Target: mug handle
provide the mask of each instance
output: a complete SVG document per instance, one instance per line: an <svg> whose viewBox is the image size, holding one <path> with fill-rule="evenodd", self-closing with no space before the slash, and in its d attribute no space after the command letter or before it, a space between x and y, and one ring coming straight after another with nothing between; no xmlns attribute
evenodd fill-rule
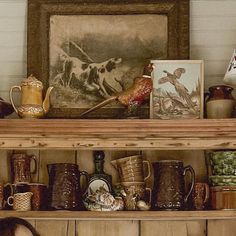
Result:
<svg viewBox="0 0 236 236"><path fill-rule="evenodd" d="M80 174L80 178L83 174L85 176L86 180L86 185L84 186L86 186L82 194L80 195L83 195L87 189L87 188L89 184L89 174L85 171L80 171L79 176Z"/></svg>
<svg viewBox="0 0 236 236"><path fill-rule="evenodd" d="M205 195L204 204L205 202L206 204L209 199L209 185L205 183L204 184L205 191Z"/></svg>
<svg viewBox="0 0 236 236"><path fill-rule="evenodd" d="M144 179L144 181L148 179L151 175L151 173L150 162L147 160L143 160L143 164L146 164L147 166L148 174Z"/></svg>
<svg viewBox="0 0 236 236"><path fill-rule="evenodd" d="M183 175L185 176L187 171L189 171L191 174L191 185L189 191L185 197L184 200L185 204L187 202L190 195L193 189L195 182L195 172L193 168L189 165L185 167L184 166L184 170Z"/></svg>
<svg viewBox="0 0 236 236"><path fill-rule="evenodd" d="M145 190L148 191L149 191L149 204L151 204L152 190L151 188L146 187Z"/></svg>
<svg viewBox="0 0 236 236"><path fill-rule="evenodd" d="M35 164L34 166L34 170L30 172L33 174L36 174L37 170L37 160L35 155L31 155L30 157L32 162L32 160L33 160Z"/></svg>
<svg viewBox="0 0 236 236"><path fill-rule="evenodd" d="M11 195L9 198L8 196L7 203L9 206L13 206L14 199L13 195L12 197ZM11 199L13 202L11 204L10 201Z"/></svg>
<svg viewBox="0 0 236 236"><path fill-rule="evenodd" d="M15 89L19 89L21 92L21 87L19 86L12 86L10 90L9 97L10 95L10 101L16 113L18 114L18 112L17 108L16 108L14 103L13 100L13 96L12 96L14 88Z"/></svg>
<svg viewBox="0 0 236 236"><path fill-rule="evenodd" d="M110 162L115 169L117 169L117 161L115 160L113 160Z"/></svg>

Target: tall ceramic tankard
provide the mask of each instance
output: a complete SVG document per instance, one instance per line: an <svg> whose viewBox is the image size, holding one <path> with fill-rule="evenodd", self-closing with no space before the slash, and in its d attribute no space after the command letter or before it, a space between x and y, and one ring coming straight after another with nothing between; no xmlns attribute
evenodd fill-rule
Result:
<svg viewBox="0 0 236 236"><path fill-rule="evenodd" d="M80 176L85 175L87 182L87 186L88 184L89 176L87 172L83 171L79 171L79 167L75 164L65 163L55 163L53 164L49 164L47 165L49 177L49 207L53 209L70 210L78 210L83 209L82 197L82 193L80 185Z"/></svg>
<svg viewBox="0 0 236 236"><path fill-rule="evenodd" d="M185 208L185 204L187 201L192 191L195 180L195 173L192 167L188 166L184 167L182 161L170 160L163 160L165 161L160 161L153 163L154 173L154 184L152 194L152 210L180 210ZM191 187L186 195L185 188L185 182L184 178L187 171L191 172Z"/></svg>
<svg viewBox="0 0 236 236"><path fill-rule="evenodd" d="M10 100L13 107L17 114L22 118L40 118L42 117L48 112L50 104L49 97L53 87L48 88L43 102L42 94L43 92L43 87L42 82L38 80L34 77L32 75L22 81L21 86L15 86L11 87L10 92ZM13 100L12 94L14 89L17 89L21 91L21 103L19 107L17 108L14 103Z"/></svg>

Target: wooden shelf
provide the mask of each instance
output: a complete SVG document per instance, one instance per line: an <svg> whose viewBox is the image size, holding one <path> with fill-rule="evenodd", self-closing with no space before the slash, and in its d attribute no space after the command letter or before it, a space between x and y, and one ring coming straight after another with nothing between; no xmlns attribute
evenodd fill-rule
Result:
<svg viewBox="0 0 236 236"><path fill-rule="evenodd" d="M236 148L236 119L226 119L216 120L212 119L184 120L126 120L86 120L56 119L34 120L12 119L2 119L0 122L0 149L90 149L90 150L103 148L104 149L127 149L131 150L144 149L175 150L179 149L183 150L188 149L232 149Z"/></svg>
<svg viewBox="0 0 236 236"><path fill-rule="evenodd" d="M0 211L0 217L18 217L32 219L47 219L60 220L64 219L69 220L187 220L214 219L236 219L236 210L226 210L218 211L220 210L212 211L214 210L210 211L137 211L129 212L131 211L108 212L100 212L78 211L31 211L27 212L13 211Z"/></svg>

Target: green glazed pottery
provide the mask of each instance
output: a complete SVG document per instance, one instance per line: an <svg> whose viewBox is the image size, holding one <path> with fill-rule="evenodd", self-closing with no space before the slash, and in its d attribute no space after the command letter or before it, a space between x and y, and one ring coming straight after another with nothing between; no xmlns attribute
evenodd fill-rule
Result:
<svg viewBox="0 0 236 236"><path fill-rule="evenodd" d="M214 175L227 175L236 176L236 151L214 151L216 152L211 152L209 156L209 161L213 176Z"/></svg>
<svg viewBox="0 0 236 236"><path fill-rule="evenodd" d="M231 186L236 185L236 176L228 176L220 175L222 176L216 175L212 176L209 176L209 179L212 186L226 186L224 185Z"/></svg>

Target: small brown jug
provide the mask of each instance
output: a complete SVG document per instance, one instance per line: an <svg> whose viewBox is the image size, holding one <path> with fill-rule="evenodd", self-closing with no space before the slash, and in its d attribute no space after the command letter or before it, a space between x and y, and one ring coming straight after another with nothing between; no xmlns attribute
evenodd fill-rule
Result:
<svg viewBox="0 0 236 236"><path fill-rule="evenodd" d="M209 88L209 92L207 92L205 97L206 109L206 114L207 118L213 118L217 119L224 118L231 118L235 104L235 100L233 96L232 95L233 88L229 86L223 85L217 85Z"/></svg>
<svg viewBox="0 0 236 236"><path fill-rule="evenodd" d="M21 82L21 86L15 86L11 87L10 92L10 100L13 107L17 114L22 118L40 118L42 117L48 112L50 104L49 97L53 87L48 87L44 100L43 102L42 96L43 90L43 86L42 82L38 80L33 76L32 75L27 78ZM13 101L12 95L14 89L17 89L21 91L21 104L17 109Z"/></svg>
<svg viewBox="0 0 236 236"><path fill-rule="evenodd" d="M184 209L193 188L195 180L195 173L192 167L188 166L184 167L182 161L170 160L163 160L165 161L160 161L153 163L154 173L154 184L152 194L152 210L179 210ZM191 174L191 187L186 195L185 188L185 183L184 176L188 170Z"/></svg>
<svg viewBox="0 0 236 236"><path fill-rule="evenodd" d="M11 167L12 181L14 184L21 183L27 183L31 182L31 174L36 174L37 167L37 163L36 158L34 155L29 155L22 153L16 153L11 156ZM31 168L31 164L32 160L34 163L34 168Z"/></svg>
<svg viewBox="0 0 236 236"><path fill-rule="evenodd" d="M87 172L83 171L79 171L78 165L69 163L55 163L53 164L49 164L47 165L49 177L49 207L53 209L70 210L79 210L83 209L82 196L82 191L80 185L80 176L85 175L87 183L86 186L88 186L89 176Z"/></svg>

